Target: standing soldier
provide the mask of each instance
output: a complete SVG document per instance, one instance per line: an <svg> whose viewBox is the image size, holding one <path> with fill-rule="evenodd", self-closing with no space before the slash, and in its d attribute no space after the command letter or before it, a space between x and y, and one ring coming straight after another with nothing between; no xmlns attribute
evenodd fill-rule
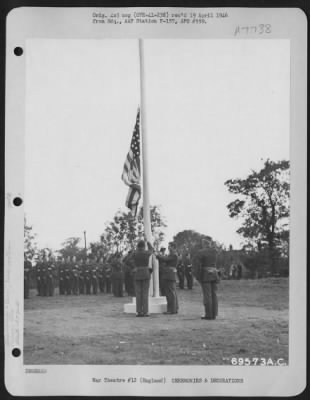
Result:
<svg viewBox="0 0 310 400"><path fill-rule="evenodd" d="M165 263L159 259L159 284L160 294L161 296L165 296L165 290L164 286L163 273L164 265ZM160 249L160 254L161 256L165 256L165 254L166 248L162 247Z"/></svg>
<svg viewBox="0 0 310 400"><path fill-rule="evenodd" d="M36 282L37 288L37 294L38 296L42 296L43 292L42 294L41 274L42 261L41 257L39 257L35 267Z"/></svg>
<svg viewBox="0 0 310 400"><path fill-rule="evenodd" d="M97 295L98 289L98 268L96 258L94 258L91 264L90 270L91 272L91 281L92 293L96 295Z"/></svg>
<svg viewBox="0 0 310 400"><path fill-rule="evenodd" d="M157 255L158 260L162 261L164 263L163 272L163 276L165 291L165 295L167 299L167 310L164 314L178 314L178 302L176 290L177 268L178 261L178 257L176 252L176 248L175 244L171 242L168 247L169 252L170 253L166 256Z"/></svg>
<svg viewBox="0 0 310 400"><path fill-rule="evenodd" d="M129 251L127 255L125 256L123 260L124 268L124 273L125 289L127 293L128 296L135 296L134 283L133 275L129 260L130 260L130 256L132 253L132 251Z"/></svg>
<svg viewBox="0 0 310 400"><path fill-rule="evenodd" d="M148 297L150 281L151 272L149 269L149 259L153 252L153 248L151 244L147 241L148 249L149 250L145 250L145 242L142 240L138 242L136 251L133 252L130 258L130 262L133 268L135 284L136 302L136 317L148 317Z"/></svg>
<svg viewBox="0 0 310 400"><path fill-rule="evenodd" d="M59 287L59 293L60 295L64 295L65 293L65 262L64 258L61 258L58 267Z"/></svg>
<svg viewBox="0 0 310 400"><path fill-rule="evenodd" d="M215 248L211 247L211 240L207 239L202 239L202 248L196 255L194 260L195 276L199 282L202 288L203 296L203 302L205 310L205 314L200 319L211 320L216 319L218 312L217 287L219 280L216 268L217 252Z"/></svg>
<svg viewBox="0 0 310 400"><path fill-rule="evenodd" d="M68 256L65 263L64 270L64 278L65 294L67 295L71 295L72 285L72 274L71 267L70 256Z"/></svg>
<svg viewBox="0 0 310 400"><path fill-rule="evenodd" d="M104 293L105 289L105 274L104 261L102 256L99 260L98 271L99 291L100 290L101 293Z"/></svg>
<svg viewBox="0 0 310 400"><path fill-rule="evenodd" d="M73 256L72 259L72 292L74 295L78 295L79 293L79 283L80 285L79 279L80 273L79 266L76 259L76 256Z"/></svg>
<svg viewBox="0 0 310 400"><path fill-rule="evenodd" d="M47 285L48 277L48 264L46 256L43 256L43 261L41 265L41 288L42 296L47 296L48 294L48 289Z"/></svg>
<svg viewBox="0 0 310 400"><path fill-rule="evenodd" d="M47 288L46 287L48 296L52 296L54 295L55 277L55 269L54 260L52 256L51 256L49 260L47 257L47 270L46 272L47 276L47 280L46 284Z"/></svg>
<svg viewBox="0 0 310 400"><path fill-rule="evenodd" d="M114 288L113 293L115 297L123 297L123 293L124 275L123 268L119 254L115 254L115 255L112 262L112 278L113 286Z"/></svg>
<svg viewBox="0 0 310 400"><path fill-rule="evenodd" d="M187 289L192 289L193 284L192 265L191 260L190 253L186 253L183 260L183 264L185 269L185 274L187 285Z"/></svg>
<svg viewBox="0 0 310 400"><path fill-rule="evenodd" d="M179 287L180 289L184 289L184 285L185 271L185 267L183 263L182 257L181 256L177 256L178 259L177 264L177 274L179 282Z"/></svg>
<svg viewBox="0 0 310 400"><path fill-rule="evenodd" d="M112 293L115 297L116 290L115 277L115 271L114 262L115 254L112 254L110 257L109 263L111 268L111 279Z"/></svg>
<svg viewBox="0 0 310 400"><path fill-rule="evenodd" d="M237 265L237 279L241 279L242 277L242 266L239 262Z"/></svg>
<svg viewBox="0 0 310 400"><path fill-rule="evenodd" d="M111 264L111 260L109 257L106 262L104 266L105 271L105 275L106 291L107 293L111 293L112 281L112 273Z"/></svg>
<svg viewBox="0 0 310 400"><path fill-rule="evenodd" d="M79 292L80 294L84 294L85 292L85 265L82 257L79 261Z"/></svg>
<svg viewBox="0 0 310 400"><path fill-rule="evenodd" d="M24 252L24 299L28 299L29 297L30 275L31 276L32 265Z"/></svg>
<svg viewBox="0 0 310 400"><path fill-rule="evenodd" d="M89 295L91 294L91 267L89 258L87 257L84 271L85 283L86 290L86 294Z"/></svg>

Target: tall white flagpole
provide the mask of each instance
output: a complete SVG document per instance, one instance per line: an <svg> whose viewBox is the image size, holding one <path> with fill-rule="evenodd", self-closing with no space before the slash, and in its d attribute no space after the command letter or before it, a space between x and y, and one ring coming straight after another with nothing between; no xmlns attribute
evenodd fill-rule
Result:
<svg viewBox="0 0 310 400"><path fill-rule="evenodd" d="M148 170L148 156L147 152L148 148L147 143L147 125L145 104L144 65L144 44L142 39L139 39L139 49L140 71L140 127L142 146L142 174L143 178L142 182L143 204L143 209L144 231L146 240L152 243L151 219L150 214L149 187ZM153 270L150 288L150 295L154 297L159 297L159 275L157 259L153 256L152 259L152 266Z"/></svg>
<svg viewBox="0 0 310 400"><path fill-rule="evenodd" d="M139 39L139 51L140 73L140 133L141 147L142 169L142 186L143 208L144 231L145 239L152 244L151 217L150 211L149 192L148 165L147 126L147 117L145 105L144 65L144 46L142 39ZM159 295L159 274L158 261L154 255L150 259L150 261L153 271L150 284L149 299L149 309L150 313L160 313L167 310L167 305L166 298ZM124 313L136 313L136 304L134 298L132 303L124 305Z"/></svg>

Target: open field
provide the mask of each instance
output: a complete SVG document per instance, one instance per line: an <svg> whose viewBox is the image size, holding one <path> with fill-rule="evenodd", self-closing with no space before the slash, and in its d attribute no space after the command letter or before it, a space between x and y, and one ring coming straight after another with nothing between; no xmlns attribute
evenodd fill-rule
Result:
<svg viewBox="0 0 310 400"><path fill-rule="evenodd" d="M217 365L230 364L232 357L250 358L255 357L277 360L281 358L288 363L288 278L271 278L258 280L222 281L219 285L218 295L219 299L219 315L217 320L213 321L200 320L200 316L203 312L201 289L196 282L193 290L178 290L179 302L179 314L175 315L154 314L147 318L137 318L133 315L123 313L123 304L131 301L130 297L116 298L110 294L70 296L38 297L33 289L29 300L25 300L24 364L134 364Z"/></svg>

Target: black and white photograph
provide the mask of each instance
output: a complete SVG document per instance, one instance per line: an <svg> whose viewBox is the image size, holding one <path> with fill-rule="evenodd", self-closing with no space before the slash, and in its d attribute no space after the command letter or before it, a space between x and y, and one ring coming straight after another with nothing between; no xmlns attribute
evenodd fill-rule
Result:
<svg viewBox="0 0 310 400"><path fill-rule="evenodd" d="M192 35L158 37L125 35L119 37L81 36L73 37L28 37L23 48L24 78L23 185L21 190L23 229L23 282L19 286L23 295L22 312L22 368L30 373L51 366L104 366L211 367L283 369L291 365L290 331L292 270L299 267L291 263L292 142L291 137L291 44L289 39L247 37L221 38ZM206 382L243 383L243 374L209 374L195 378ZM172 383L187 383L184 369L172 379ZM132 376L133 382L156 383L156 378ZM102 13L88 11L93 20L103 21ZM265 23L264 34L273 28ZM107 378L93 376L98 383ZM157 383L165 384L164 373Z"/></svg>

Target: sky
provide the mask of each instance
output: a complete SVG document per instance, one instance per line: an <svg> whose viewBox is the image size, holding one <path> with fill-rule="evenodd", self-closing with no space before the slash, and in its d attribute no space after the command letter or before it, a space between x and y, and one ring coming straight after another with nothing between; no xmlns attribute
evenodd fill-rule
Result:
<svg viewBox="0 0 310 400"><path fill-rule="evenodd" d="M289 158L289 115L290 65L289 40L196 40L144 40L144 87L145 131L141 133L147 136L148 179L150 190L150 204L159 205L167 221L166 242L179 232L188 228L209 235L219 242L239 248L243 240L236 232L242 221L229 218L227 204L235 199L224 184L227 179L244 178L253 170L262 169L264 159L280 160ZM133 131L140 94L139 50L137 40L90 40L28 39L26 46L26 76L25 211L28 224L32 225L40 247L60 248L62 241L73 236L83 238L83 230L87 231L87 241L98 241L107 221L111 221L117 209L126 210L124 205L128 189L121 180L121 174Z"/></svg>

